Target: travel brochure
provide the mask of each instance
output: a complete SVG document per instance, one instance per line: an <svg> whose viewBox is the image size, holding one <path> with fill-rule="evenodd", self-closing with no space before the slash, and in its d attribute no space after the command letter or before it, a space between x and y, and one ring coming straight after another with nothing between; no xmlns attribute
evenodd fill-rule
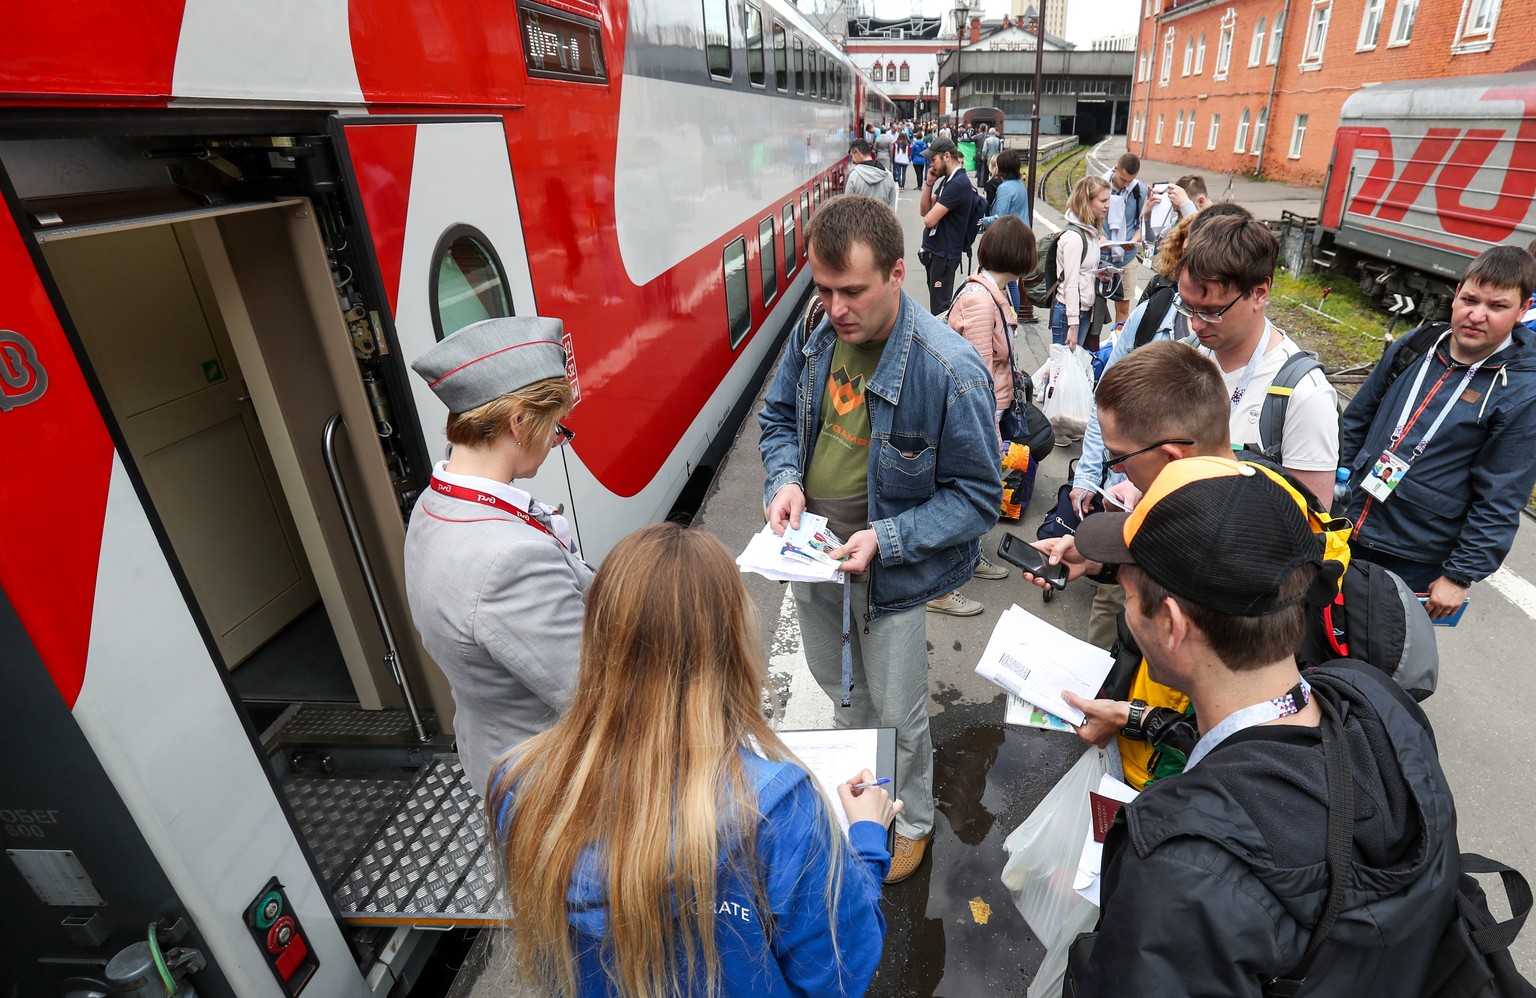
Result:
<svg viewBox="0 0 1536 998"><path fill-rule="evenodd" d="M782 535L775 534L771 526L765 525L761 532L753 536L736 561L742 572L751 572L777 581L844 582L840 560L831 557L830 551L842 546L843 542L829 529L827 519L823 516L803 511L799 527L787 527Z"/></svg>

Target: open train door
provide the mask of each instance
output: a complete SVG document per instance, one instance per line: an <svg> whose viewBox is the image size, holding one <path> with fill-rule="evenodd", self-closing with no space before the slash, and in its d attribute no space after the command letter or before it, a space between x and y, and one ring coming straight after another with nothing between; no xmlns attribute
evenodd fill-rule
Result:
<svg viewBox="0 0 1536 998"><path fill-rule="evenodd" d="M338 141L356 207L378 263L379 275L399 346L407 363L468 323L497 316L538 314L528 258L529 248L510 160L505 122L499 117L410 118L376 116L335 118ZM412 377L410 389L430 457L435 461L445 456L447 411L421 379ZM528 488L547 502L565 505L580 536L563 462L550 460Z"/></svg>

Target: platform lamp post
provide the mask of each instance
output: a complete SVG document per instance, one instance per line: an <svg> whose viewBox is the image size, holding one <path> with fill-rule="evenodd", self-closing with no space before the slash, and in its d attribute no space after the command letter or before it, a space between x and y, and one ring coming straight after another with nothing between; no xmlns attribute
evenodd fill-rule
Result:
<svg viewBox="0 0 1536 998"><path fill-rule="evenodd" d="M934 81L935 82L936 70L928 70L927 79L926 91L930 98L935 101L935 116L937 113L936 109L937 105L937 94Z"/></svg>
<svg viewBox="0 0 1536 998"><path fill-rule="evenodd" d="M1037 166L1039 159L1040 115L1040 106L1043 90L1043 49L1046 0L1037 0L1039 6L1035 18L1035 39L1036 53L1034 91L1032 103L1031 126L1031 151L1028 175L1029 204L1032 225L1036 216L1039 193L1036 187Z"/></svg>
<svg viewBox="0 0 1536 998"><path fill-rule="evenodd" d="M961 99L960 91L961 85L961 55L965 41L965 36L968 32L970 16L973 8L970 0L956 0L955 12L957 35L956 72L954 88L954 118L953 125L956 130L960 127Z"/></svg>

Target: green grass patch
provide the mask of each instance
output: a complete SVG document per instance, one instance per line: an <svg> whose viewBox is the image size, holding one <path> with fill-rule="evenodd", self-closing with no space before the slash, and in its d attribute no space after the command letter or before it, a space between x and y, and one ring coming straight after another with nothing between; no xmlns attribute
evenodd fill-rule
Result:
<svg viewBox="0 0 1536 998"><path fill-rule="evenodd" d="M1084 175L1084 163L1089 150L1087 146L1078 146L1067 150L1040 165L1039 171L1044 187L1044 200L1060 211L1064 211L1074 183ZM1060 169L1050 176L1049 183L1043 179L1056 164L1062 164Z"/></svg>
<svg viewBox="0 0 1536 998"><path fill-rule="evenodd" d="M1371 364L1379 359L1386 342L1392 318L1363 295L1353 281L1333 275L1315 274L1298 277L1282 269L1277 270L1268 313L1271 319L1306 349L1316 351L1329 372ZM1415 327L1412 321L1399 321L1392 329L1392 335L1399 335ZM1332 289L1324 302L1323 292Z"/></svg>

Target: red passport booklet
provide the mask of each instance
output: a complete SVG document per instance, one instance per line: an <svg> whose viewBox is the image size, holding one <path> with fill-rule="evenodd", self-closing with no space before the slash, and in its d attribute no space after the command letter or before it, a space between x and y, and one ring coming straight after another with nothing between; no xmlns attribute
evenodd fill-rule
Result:
<svg viewBox="0 0 1536 998"><path fill-rule="evenodd" d="M1107 833L1120 809L1124 806L1124 802L1090 791L1090 806L1092 818L1093 836L1095 842L1103 843Z"/></svg>

